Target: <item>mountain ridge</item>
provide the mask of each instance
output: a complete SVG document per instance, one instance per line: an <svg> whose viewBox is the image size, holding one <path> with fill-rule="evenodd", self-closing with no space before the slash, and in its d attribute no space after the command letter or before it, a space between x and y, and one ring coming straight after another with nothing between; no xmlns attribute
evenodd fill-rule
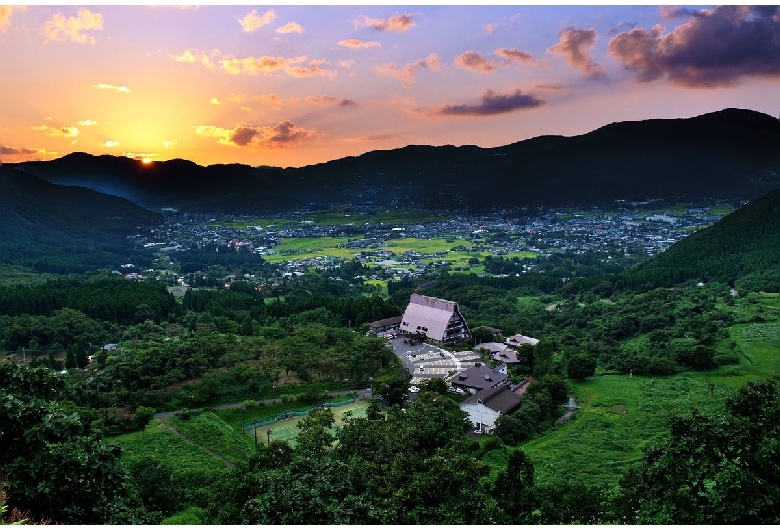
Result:
<svg viewBox="0 0 780 530"><path fill-rule="evenodd" d="M759 112L732 108L690 118L658 119L610 123L585 134L570 137L545 135L498 147L408 145L397 149L373 151L298 168L219 164L204 166L182 159L146 164L124 157L73 153L52 161L15 164L18 169L56 183L78 185L121 196L149 209L172 207L187 211L255 213L341 204L370 204L383 207L406 206L476 211L529 205L558 206L611 203L617 200L637 200L679 197L692 201L707 197L749 201L780 183L780 120Z"/></svg>

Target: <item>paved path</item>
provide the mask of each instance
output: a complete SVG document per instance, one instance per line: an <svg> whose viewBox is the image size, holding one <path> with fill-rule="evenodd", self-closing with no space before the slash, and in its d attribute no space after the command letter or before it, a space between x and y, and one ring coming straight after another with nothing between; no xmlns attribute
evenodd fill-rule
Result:
<svg viewBox="0 0 780 530"><path fill-rule="evenodd" d="M330 392L329 395L334 396L350 394L357 391L358 398L369 399L371 395L371 389L362 389L360 390ZM241 406L245 402L236 402L238 403L233 403L204 407L214 410L220 410L233 408ZM181 411L180 409L175 411L171 411L157 412L154 416L155 418L162 419L168 418ZM278 403L282 402L282 398L272 398L263 400L252 401L252 405L266 404L271 403Z"/></svg>

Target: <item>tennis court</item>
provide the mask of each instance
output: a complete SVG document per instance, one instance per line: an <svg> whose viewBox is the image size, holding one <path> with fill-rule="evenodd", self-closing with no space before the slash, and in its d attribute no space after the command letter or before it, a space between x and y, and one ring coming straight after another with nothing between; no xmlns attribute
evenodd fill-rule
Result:
<svg viewBox="0 0 780 530"><path fill-rule="evenodd" d="M271 430L270 440L287 441L294 445L299 431L296 426L302 417L295 416L293 417L262 426L255 429L258 443L262 440L264 444L268 444L268 430ZM338 427L343 426L343 420L345 412L351 412L354 417L365 417L368 405L367 401L360 400L353 403L331 408L333 412ZM251 430L247 432L252 436L256 435Z"/></svg>

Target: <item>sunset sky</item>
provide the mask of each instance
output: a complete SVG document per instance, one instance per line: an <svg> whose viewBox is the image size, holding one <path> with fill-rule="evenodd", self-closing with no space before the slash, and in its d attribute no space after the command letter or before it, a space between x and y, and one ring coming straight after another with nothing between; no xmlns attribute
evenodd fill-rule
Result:
<svg viewBox="0 0 780 530"><path fill-rule="evenodd" d="M203 165L238 162L255 166L302 166L380 149L392 149L410 144L498 146L545 134L578 135L615 121L688 117L729 107L748 108L776 116L780 113L780 7L716 7L500 5L490 6L409 5L136 7L51 5L47 6L0 6L0 141L3 162L53 159L75 151L165 160L182 157Z"/></svg>

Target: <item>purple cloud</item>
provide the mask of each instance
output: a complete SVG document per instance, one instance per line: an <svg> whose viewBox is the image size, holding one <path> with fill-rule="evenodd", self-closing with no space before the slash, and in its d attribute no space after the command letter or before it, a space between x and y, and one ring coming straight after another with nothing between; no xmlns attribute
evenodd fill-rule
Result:
<svg viewBox="0 0 780 530"><path fill-rule="evenodd" d="M461 105L447 105L430 114L432 115L443 116L489 116L508 113L518 110L538 107L544 105L545 102L530 94L523 94L519 89L506 94L499 94L490 89L486 89L481 98L480 102L474 105L463 104Z"/></svg>
<svg viewBox="0 0 780 530"><path fill-rule="evenodd" d="M596 38L596 33L595 29L579 29L574 27L570 27L560 32L560 39L558 43L548 49L548 52L563 55L572 67L581 70L588 78L601 78L605 76L605 72L601 66L597 64L588 51L595 46Z"/></svg>
<svg viewBox="0 0 780 530"><path fill-rule="evenodd" d="M687 87L703 87L726 86L736 84L741 77L780 77L780 6L721 6L710 10L704 9L690 16L689 20L666 35L660 25L650 29L635 29L611 38L608 47L609 53L618 60L625 69L634 72L638 81L647 82L666 77L675 84Z"/></svg>

